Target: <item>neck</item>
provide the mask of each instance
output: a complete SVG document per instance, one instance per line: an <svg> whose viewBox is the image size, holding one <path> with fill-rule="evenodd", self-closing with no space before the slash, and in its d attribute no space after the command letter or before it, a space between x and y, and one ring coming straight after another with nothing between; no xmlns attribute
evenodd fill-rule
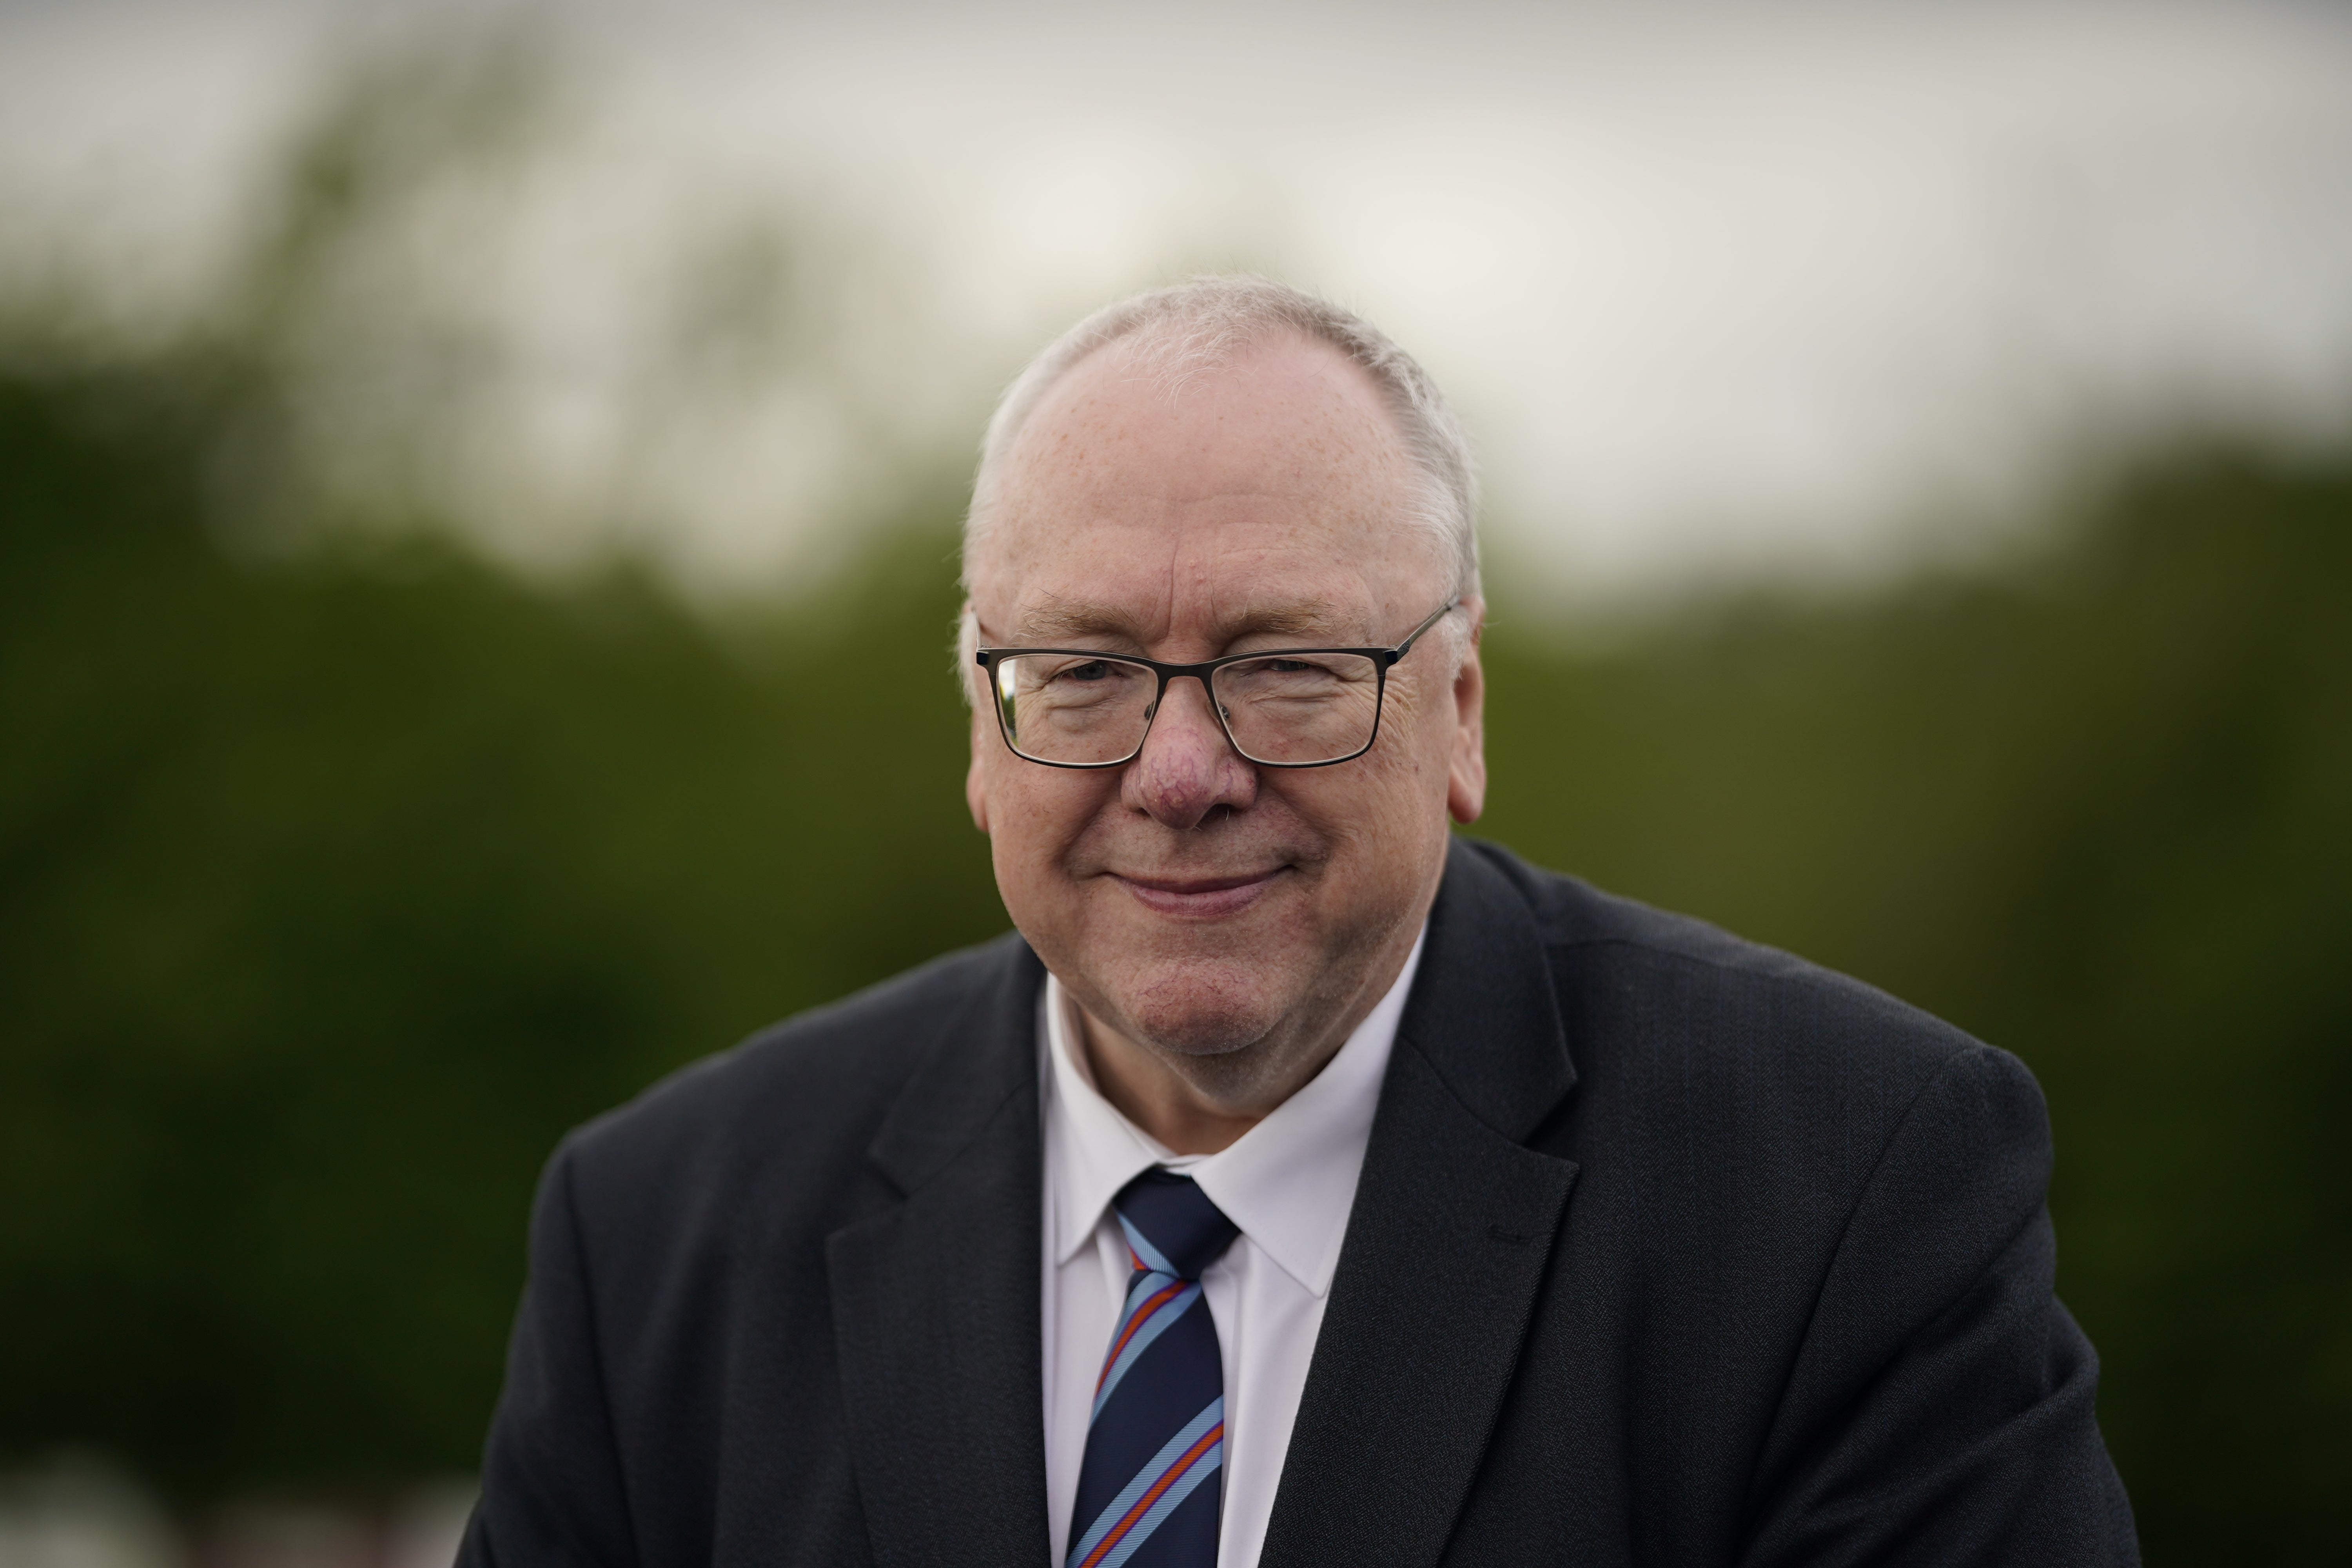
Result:
<svg viewBox="0 0 2352 1568"><path fill-rule="evenodd" d="M1082 1005L1076 1008L1080 1023L1079 1039L1097 1088L1129 1120L1166 1148L1178 1154L1207 1154L1220 1152L1237 1141L1295 1089L1261 1106L1254 1097L1216 1093L1172 1066L1163 1056L1107 1025ZM1318 1070L1334 1050L1315 1064Z"/></svg>

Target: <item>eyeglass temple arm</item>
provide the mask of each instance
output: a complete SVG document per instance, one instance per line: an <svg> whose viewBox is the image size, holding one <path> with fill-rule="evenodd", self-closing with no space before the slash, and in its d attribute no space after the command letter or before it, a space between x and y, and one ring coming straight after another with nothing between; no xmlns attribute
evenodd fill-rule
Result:
<svg viewBox="0 0 2352 1568"><path fill-rule="evenodd" d="M1463 605L1466 601L1456 599L1440 606L1409 633L1405 638L1392 648L1386 651L1385 665L1392 666L1405 656L1423 634L1447 615Z"/></svg>

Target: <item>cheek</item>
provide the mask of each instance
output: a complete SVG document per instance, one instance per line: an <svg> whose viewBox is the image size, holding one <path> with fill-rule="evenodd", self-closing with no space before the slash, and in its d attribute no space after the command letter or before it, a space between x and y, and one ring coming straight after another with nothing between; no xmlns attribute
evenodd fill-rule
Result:
<svg viewBox="0 0 2352 1568"><path fill-rule="evenodd" d="M1420 684L1392 680L1384 702L1380 742L1365 760L1382 783L1386 794L1401 806L1408 799L1417 810L1433 790L1442 798L1453 738L1453 710L1443 691L1432 692Z"/></svg>
<svg viewBox="0 0 2352 1568"><path fill-rule="evenodd" d="M1334 851L1335 865L1349 881L1384 879L1412 866L1431 835L1444 832L1445 773L1442 756L1433 763L1425 743L1402 733L1384 737L1371 752L1351 763L1327 770L1305 770L1281 776L1275 785L1286 807Z"/></svg>
<svg viewBox="0 0 2352 1568"><path fill-rule="evenodd" d="M1010 874L1028 883L1060 876L1059 853L1083 835L1117 792L1115 773L1055 769L1027 763L1005 753L983 763L983 785L989 805L992 840L1001 879Z"/></svg>
<svg viewBox="0 0 2352 1568"><path fill-rule="evenodd" d="M1450 713L1432 713L1425 702L1394 701L1402 693L1392 688L1379 742L1364 758L1331 770L1308 770L1288 775L1279 786L1289 806L1332 844L1349 846L1335 867L1350 885L1418 882L1431 855L1442 857L1450 827L1446 804L1451 754Z"/></svg>

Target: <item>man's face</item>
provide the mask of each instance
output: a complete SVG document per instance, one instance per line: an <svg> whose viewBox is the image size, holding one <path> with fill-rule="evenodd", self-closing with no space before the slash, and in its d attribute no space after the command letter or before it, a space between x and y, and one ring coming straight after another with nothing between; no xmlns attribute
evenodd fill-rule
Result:
<svg viewBox="0 0 2352 1568"><path fill-rule="evenodd" d="M1378 742L1363 757L1324 768L1256 768L1232 751L1197 680L1171 682L1139 756L1119 768L1081 771L1042 766L1013 756L998 733L984 678L975 671L971 805L992 844L996 879L1016 926L1085 1007L1120 1033L1161 1053L1202 1057L1311 1040L1395 971L1433 894L1445 855L1448 813L1470 821L1484 795L1475 600L1431 631L1390 673ZM1170 391L1112 345L1066 374L1034 412L1003 468L994 525L971 563L972 605L983 645L1077 647L1188 663L1264 647L1391 646L1444 601L1453 577L1425 533L1404 521L1420 492L1391 416L1365 374L1328 346L1285 338Z"/></svg>

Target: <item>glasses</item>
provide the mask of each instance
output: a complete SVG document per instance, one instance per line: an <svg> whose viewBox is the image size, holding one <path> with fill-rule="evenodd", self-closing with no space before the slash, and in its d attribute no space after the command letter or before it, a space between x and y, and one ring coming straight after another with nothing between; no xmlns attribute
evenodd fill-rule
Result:
<svg viewBox="0 0 2352 1568"><path fill-rule="evenodd" d="M990 675L1002 734L1010 750L1025 760L1060 768L1103 768L1122 765L1138 756L1171 680L1187 677L1202 681L1224 735L1241 757L1271 767L1316 767L1349 761L1369 751L1377 737L1387 674L1425 632L1462 602L1442 605L1393 647L1276 649L1240 654L1195 664L1174 664L1086 649L986 647L976 650L976 663Z"/></svg>

